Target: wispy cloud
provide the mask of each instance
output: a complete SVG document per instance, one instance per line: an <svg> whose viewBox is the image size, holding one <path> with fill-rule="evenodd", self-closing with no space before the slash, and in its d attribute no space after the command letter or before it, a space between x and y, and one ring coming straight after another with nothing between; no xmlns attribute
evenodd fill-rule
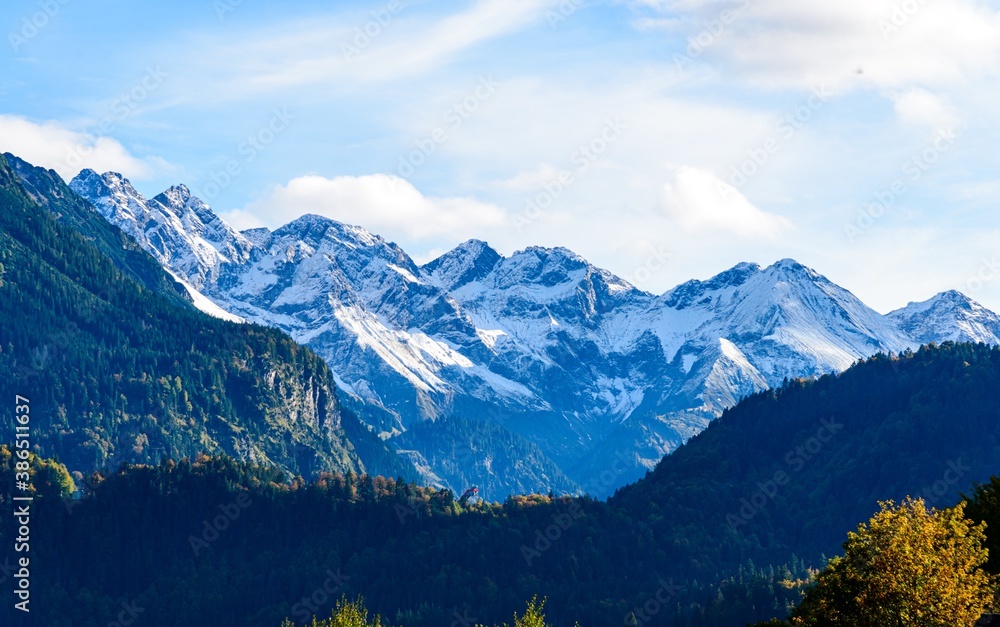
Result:
<svg viewBox="0 0 1000 627"><path fill-rule="evenodd" d="M843 279L874 303L896 308L919 291L951 287L997 251L988 239L972 240L962 225L995 234L998 220L990 202L995 189L1000 6L978 0L608 0L604 2L465 0L449 3L373 0L283 5L241 2L220 22L210 1L182 0L167 6L108 0L107 12L80 12L30 43L30 57L9 64L0 85L0 146L71 177L80 166L119 170L155 189L180 181L197 187L235 162L241 172L211 203L244 226L278 226L308 211L363 225L395 240L413 256L424 258L474 236L507 253L531 245L564 245L625 276L646 273L651 250L671 253L642 286L655 292L746 259L763 263L790 256ZM853 246L842 232L927 144L928 134L954 124L962 138ZM114 105L140 87L145 68L161 66L170 76L123 119ZM276 106L295 112L295 124L263 152L251 147ZM467 100L482 77L494 78L498 88L455 128L447 113ZM594 159L579 157L597 145L607 119L622 119L627 130ZM553 201L526 227L517 229L512 221L546 193ZM871 267L897 268L898 290L888 292ZM935 235L908 248L902 263L898 244L918 231ZM992 282L979 299L1000 308L1000 282ZM812 109L809 92L824 85L831 98ZM546 19L562 6L579 6L564 22ZM67 155L89 151L77 166L65 167ZM941 257L955 260L949 278L940 273ZM422 149L417 169L400 165ZM737 184L733 168L756 173ZM423 149L443 127L447 138ZM850 277L846 274L857 257L864 261ZM558 181L565 170L574 174L569 185ZM115 128L97 137L108 118ZM152 154L179 165L171 170Z"/></svg>
<svg viewBox="0 0 1000 627"><path fill-rule="evenodd" d="M546 11L559 4L559 0L477 0L463 10L433 19L419 17L403 3L394 3L391 20L378 21L370 13L341 15L302 22L298 21L268 25L253 32L237 31L218 41L208 40L198 47L199 78L221 82L213 92L230 97L244 97L275 89L309 85L338 80L369 84L422 74L445 66L461 53L478 45L516 32L544 20Z"/></svg>

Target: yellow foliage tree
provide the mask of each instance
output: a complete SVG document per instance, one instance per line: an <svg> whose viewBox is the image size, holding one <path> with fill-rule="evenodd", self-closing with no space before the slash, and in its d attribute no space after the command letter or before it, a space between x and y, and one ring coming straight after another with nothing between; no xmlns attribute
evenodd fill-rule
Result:
<svg viewBox="0 0 1000 627"><path fill-rule="evenodd" d="M964 517L964 503L950 509L939 510L927 509L923 499L907 499L897 507L892 501L880 503L881 510L867 523L848 535L844 556L830 561L791 618L792 625L819 627L969 627L975 624L993 598L994 583L983 568L988 555L984 546L984 525L974 525Z"/></svg>
<svg viewBox="0 0 1000 627"><path fill-rule="evenodd" d="M335 609L331 618L320 621L314 617L309 627L388 627L379 615L370 617L363 599L359 598L356 602L343 599L337 602ZM292 622L287 620L282 623L282 627L294 627Z"/></svg>
<svg viewBox="0 0 1000 627"><path fill-rule="evenodd" d="M331 618L323 621L313 618L310 627L389 627L378 614L370 619L363 598L355 601L342 600L338 602ZM544 614L545 599L540 601L535 597L528 603L524 616L519 616L515 613L515 627L551 627L546 621ZM294 627L292 622L287 619L282 623L282 627Z"/></svg>

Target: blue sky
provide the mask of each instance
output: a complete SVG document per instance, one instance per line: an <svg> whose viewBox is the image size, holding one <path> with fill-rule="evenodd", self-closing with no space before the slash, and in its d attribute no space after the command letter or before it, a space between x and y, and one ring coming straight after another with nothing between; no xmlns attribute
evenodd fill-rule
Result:
<svg viewBox="0 0 1000 627"><path fill-rule="evenodd" d="M366 227L396 242L421 263L469 238L484 239L506 254L531 245L566 246L648 290L658 293L692 277L704 278L746 259L764 264L791 256L813 267L883 312L953 287L1000 311L999 110L1000 13L996 4L963 0L736 0L529 0L328 2L190 1L139 3L110 0L9 0L0 12L7 44L0 47L0 148L71 177L82 167L123 172L147 196L183 181L237 227L279 226L304 213L318 213Z"/></svg>

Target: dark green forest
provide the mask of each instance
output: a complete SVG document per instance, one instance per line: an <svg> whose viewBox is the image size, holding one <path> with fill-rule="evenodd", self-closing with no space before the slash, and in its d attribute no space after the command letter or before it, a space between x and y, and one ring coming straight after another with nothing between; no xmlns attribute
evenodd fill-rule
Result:
<svg viewBox="0 0 1000 627"><path fill-rule="evenodd" d="M194 311L185 289L166 272L155 258L150 255L133 239L101 216L91 204L72 191L55 171L36 167L9 153L3 153L2 158L6 165L0 165L4 170L5 187L23 192L12 196L26 196L34 203L46 209L52 218L82 235L84 239L112 262L117 270L129 278L173 304Z"/></svg>
<svg viewBox="0 0 1000 627"><path fill-rule="evenodd" d="M620 490L612 500L614 506L632 511L652 524L652 533L677 535L698 546L697 555L709 563L727 563L748 558L773 563L794 552L805 557L836 551L844 532L876 512L880 500L922 496L932 507L951 506L974 482L985 482L1000 469L1000 348L948 343L897 356L878 355L843 372L813 381L798 380L744 400L684 446L663 460L646 480Z"/></svg>
<svg viewBox="0 0 1000 627"><path fill-rule="evenodd" d="M629 565L655 543L621 513L593 500L539 496L510 498L507 503L459 506L453 494L380 477L323 475L314 482L286 481L282 472L204 456L191 460L165 461L157 466L127 466L106 477L99 475L80 481L77 495L61 494L59 482L39 482L32 532L35 625L107 625L126 603L142 608L144 625L278 625L285 617L295 621L330 611L341 596L365 595L371 608L399 625L450 625L460 616L472 622L504 622L538 591L549 598L548 620L568 625L577 618L589 625L619 625L630 608L650 607L649 624L663 624L681 606L711 594L699 584L654 579ZM742 570L718 597L746 595L768 603L775 602L771 574ZM1 451L3 494L12 494L9 452ZM712 617L678 624L721 625ZM776 571L773 580L787 579L791 573Z"/></svg>
<svg viewBox="0 0 1000 627"><path fill-rule="evenodd" d="M798 382L746 399L643 479L605 503L588 498L514 497L501 504L480 503L462 507L451 492L418 487L408 482L350 474L289 481L280 471L214 457L125 468L84 481L76 500L40 499L36 525L39 598L50 625L96 625L122 602L137 600L150 624L270 625L330 611L312 601L364 595L371 609L397 625L449 625L463 615L483 624L503 623L533 595L548 599L547 618L555 625L619 625L634 611L643 625L735 625L782 615L798 601L810 572L839 552L845 533L876 512L880 500L922 495L933 507L951 506L1000 465L994 450L998 426L994 398L1000 388L1000 350L983 346L947 344L900 356L876 356L840 375ZM205 547L190 539L211 537L212 520L242 501L250 504ZM1000 514L969 509L971 515L996 519ZM844 426L823 434L823 421Z"/></svg>

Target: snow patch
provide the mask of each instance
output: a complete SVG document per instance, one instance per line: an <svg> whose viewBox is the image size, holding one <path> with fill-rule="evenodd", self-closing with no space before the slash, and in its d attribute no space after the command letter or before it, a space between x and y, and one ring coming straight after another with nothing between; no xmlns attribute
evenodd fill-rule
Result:
<svg viewBox="0 0 1000 627"><path fill-rule="evenodd" d="M186 281L182 279L168 269L167 271L172 277L185 288L192 299L193 303L197 309L213 317L236 323L246 323L246 320L227 311L214 302L197 290Z"/></svg>

